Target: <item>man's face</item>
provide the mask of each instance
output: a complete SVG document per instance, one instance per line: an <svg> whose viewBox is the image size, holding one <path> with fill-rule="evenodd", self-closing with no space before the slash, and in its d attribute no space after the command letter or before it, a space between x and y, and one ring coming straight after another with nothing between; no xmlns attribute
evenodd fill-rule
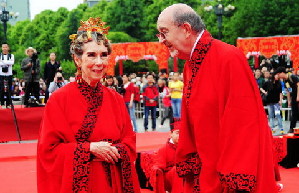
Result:
<svg viewBox="0 0 299 193"><path fill-rule="evenodd" d="M281 79L286 80L286 73L280 72L282 73L279 73L277 74L280 80Z"/></svg>
<svg viewBox="0 0 299 193"><path fill-rule="evenodd" d="M174 82L175 81L179 80L179 74L178 73L174 73L172 79L173 77Z"/></svg>
<svg viewBox="0 0 299 193"><path fill-rule="evenodd" d="M147 82L150 83L154 83L154 79L152 75L148 75L147 78Z"/></svg>
<svg viewBox="0 0 299 193"><path fill-rule="evenodd" d="M29 49L27 52L28 56L31 57L32 57L32 56L34 52L33 50Z"/></svg>
<svg viewBox="0 0 299 193"><path fill-rule="evenodd" d="M171 13L167 12L169 13L162 13L159 17L157 23L157 28L159 32L159 34L157 34L159 41L160 42L164 44L169 50L172 57L174 56L178 56L178 57L183 59L187 57L188 58L190 54L186 49L185 45L184 47L184 43L186 40L186 36L184 31L181 26L178 25L174 23L172 17Z"/></svg>
<svg viewBox="0 0 299 193"><path fill-rule="evenodd" d="M51 53L50 56L50 60L55 61L56 60L56 56L55 53Z"/></svg>
<svg viewBox="0 0 299 193"><path fill-rule="evenodd" d="M255 76L258 77L260 77L261 73L261 71L260 70L256 70L255 72Z"/></svg>
<svg viewBox="0 0 299 193"><path fill-rule="evenodd" d="M174 143L174 144L178 144L179 138L179 130L175 130L171 132L170 136Z"/></svg>
<svg viewBox="0 0 299 193"><path fill-rule="evenodd" d="M6 44L2 44L2 51L3 53L7 53L9 50L9 46Z"/></svg>
<svg viewBox="0 0 299 193"><path fill-rule="evenodd" d="M269 78L270 76L270 72L269 71L265 71L264 74L264 78Z"/></svg>

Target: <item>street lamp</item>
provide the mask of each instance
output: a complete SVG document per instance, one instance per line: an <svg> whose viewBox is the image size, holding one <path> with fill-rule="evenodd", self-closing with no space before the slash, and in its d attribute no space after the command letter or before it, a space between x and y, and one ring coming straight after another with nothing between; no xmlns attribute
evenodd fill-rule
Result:
<svg viewBox="0 0 299 193"><path fill-rule="evenodd" d="M8 41L7 40L7 23L10 19L15 18L16 18L20 15L19 14L17 11L16 13L12 12L6 10L6 2L4 1L1 2L2 11L0 11L0 18L3 23L4 37L4 42Z"/></svg>
<svg viewBox="0 0 299 193"><path fill-rule="evenodd" d="M215 15L217 16L218 30L218 39L222 39L222 17L225 16L230 16L231 14L235 9L235 7L234 6L229 4L229 5L225 7L225 6L221 4L221 0L218 0L218 4L213 6L208 6L204 7L204 10L208 12L214 10Z"/></svg>

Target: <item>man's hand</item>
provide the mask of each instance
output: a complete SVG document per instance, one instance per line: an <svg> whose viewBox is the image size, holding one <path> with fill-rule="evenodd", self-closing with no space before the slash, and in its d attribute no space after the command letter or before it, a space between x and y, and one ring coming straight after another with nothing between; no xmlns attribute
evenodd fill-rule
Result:
<svg viewBox="0 0 299 193"><path fill-rule="evenodd" d="M93 160L95 161L106 161L106 162L114 164L121 158L116 147L112 146L112 144L108 142L99 141L101 142L91 142L90 145L90 152L97 157Z"/></svg>
<svg viewBox="0 0 299 193"><path fill-rule="evenodd" d="M32 63L28 63L27 66L30 67L32 66Z"/></svg>

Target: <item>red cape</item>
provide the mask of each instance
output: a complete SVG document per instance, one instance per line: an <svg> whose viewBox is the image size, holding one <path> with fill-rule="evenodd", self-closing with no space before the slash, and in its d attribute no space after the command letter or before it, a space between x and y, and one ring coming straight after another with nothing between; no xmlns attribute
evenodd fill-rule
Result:
<svg viewBox="0 0 299 193"><path fill-rule="evenodd" d="M44 114L40 132L40 137L38 142L37 161L38 193L54 193L61 192L65 193L82 192L115 193L122 192L140 192L134 164L136 153L136 137L133 131L130 119L122 97L113 90L100 85L97 88L101 91L93 90L83 84L75 82L69 84L53 93L48 102ZM112 165L105 162L92 161L93 157L89 151L90 142L103 141L101 140L109 141L117 147L121 155L122 159L118 164Z"/></svg>
<svg viewBox="0 0 299 193"><path fill-rule="evenodd" d="M184 93L182 105L182 126L180 133L179 145L177 151L178 172L185 173L188 166L190 156L198 153L202 163L199 180L200 193L217 193L238 190L243 190L258 193L273 193L277 192L274 174L274 168L272 148L272 137L262 103L258 88L246 59L242 52L233 46L212 38L206 30L197 45L191 59L185 64L184 71ZM198 192L198 189L190 189L185 193ZM191 180L189 184L191 188L194 181ZM200 161L193 161L198 164Z"/></svg>

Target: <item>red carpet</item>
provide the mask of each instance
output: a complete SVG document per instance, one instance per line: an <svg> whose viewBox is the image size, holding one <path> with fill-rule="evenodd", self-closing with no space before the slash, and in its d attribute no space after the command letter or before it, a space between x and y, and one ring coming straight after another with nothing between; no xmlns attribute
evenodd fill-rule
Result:
<svg viewBox="0 0 299 193"><path fill-rule="evenodd" d="M27 144L0 144L0 170L2 175L0 175L0 193L36 193L36 170L35 166L36 150L36 143L29 143ZM137 151L143 151L157 149L160 145L164 144L168 137L168 133L150 132L144 133L137 134ZM299 168L288 169L280 168L282 179L282 183L284 184L284 188L283 193L299 193L298 187L299 185ZM142 193L147 193L152 192L147 190L143 190Z"/></svg>
<svg viewBox="0 0 299 193"><path fill-rule="evenodd" d="M16 107L15 110L16 115L22 140L30 140L37 139L38 137L38 133L44 109L44 107L26 108L22 108ZM11 141L18 141L18 139L11 109L0 109L0 142Z"/></svg>

